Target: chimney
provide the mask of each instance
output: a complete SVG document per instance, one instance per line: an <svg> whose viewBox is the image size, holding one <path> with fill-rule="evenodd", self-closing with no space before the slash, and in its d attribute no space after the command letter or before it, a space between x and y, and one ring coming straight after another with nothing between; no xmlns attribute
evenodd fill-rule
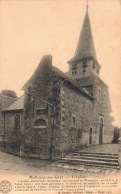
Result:
<svg viewBox="0 0 121 194"><path fill-rule="evenodd" d="M42 58L41 63L43 63L43 65L47 65L52 66L52 55L44 55Z"/></svg>

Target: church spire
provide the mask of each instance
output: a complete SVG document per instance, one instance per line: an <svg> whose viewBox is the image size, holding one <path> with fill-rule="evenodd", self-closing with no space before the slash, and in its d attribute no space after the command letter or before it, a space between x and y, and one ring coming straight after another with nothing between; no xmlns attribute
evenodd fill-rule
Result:
<svg viewBox="0 0 121 194"><path fill-rule="evenodd" d="M88 77L92 75L93 74L99 75L100 71L100 65L97 60L96 52L93 37L90 22L88 11L88 2L87 0L86 12L84 20L78 42L74 57L70 60L68 61L69 65L69 70L68 75L75 79L83 77Z"/></svg>
<svg viewBox="0 0 121 194"><path fill-rule="evenodd" d="M79 59L90 57L94 57L92 58L97 59L96 54L93 38L90 22L89 16L88 13L88 4L87 6L86 14L85 16L82 28L79 39L76 50L74 58Z"/></svg>
<svg viewBox="0 0 121 194"><path fill-rule="evenodd" d="M88 11L89 6L88 5L88 0L86 0L87 3L86 8Z"/></svg>
<svg viewBox="0 0 121 194"><path fill-rule="evenodd" d="M95 48L94 43L92 32L90 22L88 11L88 2L87 0L86 12L82 28L79 38L75 54L73 59L70 60L73 61L77 61L87 58L91 57L95 59L96 61L97 59L96 52Z"/></svg>

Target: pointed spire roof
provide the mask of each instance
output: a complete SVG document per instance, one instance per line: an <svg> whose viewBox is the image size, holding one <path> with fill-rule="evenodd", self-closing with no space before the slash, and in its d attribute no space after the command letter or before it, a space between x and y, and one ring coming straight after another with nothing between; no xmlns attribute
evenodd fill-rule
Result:
<svg viewBox="0 0 121 194"><path fill-rule="evenodd" d="M73 59L70 60L70 62L72 61L76 61L81 60L85 58L91 57L95 59L96 61L97 59L96 52L95 48L94 43L92 32L90 22L88 11L88 5L87 8L83 24L81 32L79 38L75 54Z"/></svg>

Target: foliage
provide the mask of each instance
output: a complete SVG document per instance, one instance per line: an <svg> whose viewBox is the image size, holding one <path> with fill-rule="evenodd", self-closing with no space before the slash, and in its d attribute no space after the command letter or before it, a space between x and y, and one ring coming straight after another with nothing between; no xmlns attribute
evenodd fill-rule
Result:
<svg viewBox="0 0 121 194"><path fill-rule="evenodd" d="M13 97L13 98L17 98L16 92L12 90L2 90L1 93L2 94L6 96Z"/></svg>

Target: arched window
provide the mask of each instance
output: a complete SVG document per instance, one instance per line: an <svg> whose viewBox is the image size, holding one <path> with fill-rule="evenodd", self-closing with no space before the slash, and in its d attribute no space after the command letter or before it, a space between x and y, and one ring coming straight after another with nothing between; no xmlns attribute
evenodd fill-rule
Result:
<svg viewBox="0 0 121 194"><path fill-rule="evenodd" d="M14 120L14 126L15 130L20 130L20 115L16 114L18 115L15 115Z"/></svg>
<svg viewBox="0 0 121 194"><path fill-rule="evenodd" d="M36 120L34 124L34 128L46 128L46 124L45 120L41 119L37 119L39 120Z"/></svg>

